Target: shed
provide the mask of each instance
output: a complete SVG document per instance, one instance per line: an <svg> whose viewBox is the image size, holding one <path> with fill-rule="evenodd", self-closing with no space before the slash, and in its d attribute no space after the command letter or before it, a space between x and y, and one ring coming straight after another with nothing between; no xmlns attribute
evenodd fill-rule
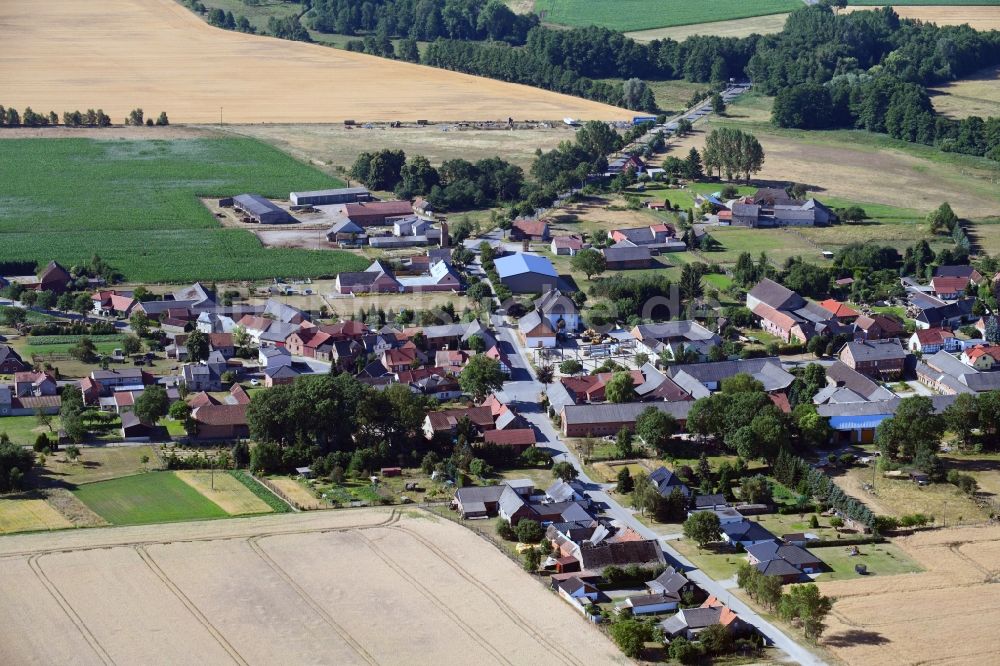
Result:
<svg viewBox="0 0 1000 666"><path fill-rule="evenodd" d="M233 197L233 204L235 209L241 212L255 222L262 224L281 224L298 222L289 213L262 196L255 194L242 194Z"/></svg>
<svg viewBox="0 0 1000 666"><path fill-rule="evenodd" d="M401 476L403 470L399 467L384 467L380 469L380 475L384 477L392 477Z"/></svg>

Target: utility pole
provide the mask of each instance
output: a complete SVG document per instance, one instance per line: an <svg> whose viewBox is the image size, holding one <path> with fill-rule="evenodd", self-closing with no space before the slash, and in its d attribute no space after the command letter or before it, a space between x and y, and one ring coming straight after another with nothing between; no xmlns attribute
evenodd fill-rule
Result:
<svg viewBox="0 0 1000 666"><path fill-rule="evenodd" d="M223 108L224 107L220 106L220 129L223 125Z"/></svg>

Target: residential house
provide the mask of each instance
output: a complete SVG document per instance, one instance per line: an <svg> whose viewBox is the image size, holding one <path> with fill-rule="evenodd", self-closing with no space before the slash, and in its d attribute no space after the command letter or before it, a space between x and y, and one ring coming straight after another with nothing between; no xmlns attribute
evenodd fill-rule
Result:
<svg viewBox="0 0 1000 666"><path fill-rule="evenodd" d="M858 402L890 400L895 398L895 394L866 376L854 370L838 360L826 367L826 377L828 385L819 391L813 398L814 404Z"/></svg>
<svg viewBox="0 0 1000 666"><path fill-rule="evenodd" d="M218 364L200 363L190 363L183 366L180 380L190 392L208 391L222 391L221 368Z"/></svg>
<svg viewBox="0 0 1000 666"><path fill-rule="evenodd" d="M30 366L24 362L18 353L10 345L0 344L0 374L13 374L29 370Z"/></svg>
<svg viewBox="0 0 1000 666"><path fill-rule="evenodd" d="M741 522L729 523L721 526L722 537L723 541L733 546L738 546L746 549L754 545L774 540L776 537L768 530L756 522L745 520Z"/></svg>
<svg viewBox="0 0 1000 666"><path fill-rule="evenodd" d="M631 330L632 337L641 342L656 355L665 351L669 353L670 357L676 359L681 358L686 351L691 350L695 351L700 358L706 358L712 346L721 345L721 337L694 321L688 320L647 324L639 324Z"/></svg>
<svg viewBox="0 0 1000 666"><path fill-rule="evenodd" d="M58 394L58 386L54 377L47 372L37 371L14 372L14 379L13 388L15 397L29 397L54 396Z"/></svg>
<svg viewBox="0 0 1000 666"><path fill-rule="evenodd" d="M391 373L397 373L406 371L421 365L421 360L415 347L406 348L400 347L385 350L381 356L381 361L386 370Z"/></svg>
<svg viewBox="0 0 1000 666"><path fill-rule="evenodd" d="M724 494L700 494L695 496L692 505L694 510L712 510L725 508L730 505Z"/></svg>
<svg viewBox="0 0 1000 666"><path fill-rule="evenodd" d="M33 396L35 395L17 396L11 388L7 386L0 385L0 417L13 416L32 416L40 412L50 415L58 414L61 404L61 398L57 395Z"/></svg>
<svg viewBox="0 0 1000 666"><path fill-rule="evenodd" d="M423 275L397 278L402 290L406 292L454 292L461 291L462 285L460 276L448 261L437 261L431 263L427 273Z"/></svg>
<svg viewBox="0 0 1000 666"><path fill-rule="evenodd" d="M537 311L541 313L555 331L560 332L575 332L581 328L581 316L578 308L573 300L564 294L558 289L551 289L533 302Z"/></svg>
<svg viewBox="0 0 1000 666"><path fill-rule="evenodd" d="M676 488L684 497L689 497L691 493L689 488L670 470L663 466L661 466L649 475L649 480L655 486L658 493L663 497L669 497Z"/></svg>
<svg viewBox="0 0 1000 666"><path fill-rule="evenodd" d="M682 598L686 595L698 595L700 592L700 588L672 566L667 566L663 573L653 580L646 582L646 586L651 593L656 594L665 594Z"/></svg>
<svg viewBox="0 0 1000 666"><path fill-rule="evenodd" d="M551 244L551 251L554 255L561 256L573 256L584 249L584 243L582 239L576 236L571 235L567 236L559 236L553 237Z"/></svg>
<svg viewBox="0 0 1000 666"><path fill-rule="evenodd" d="M596 603L601 597L601 592L594 584L584 581L577 577L573 576L560 581L558 583L554 583L559 595L574 605L583 604Z"/></svg>
<svg viewBox="0 0 1000 666"><path fill-rule="evenodd" d="M625 270L649 268L652 262L651 254L649 248L645 246L638 246L627 241L623 241L602 250L608 270Z"/></svg>
<svg viewBox="0 0 1000 666"><path fill-rule="evenodd" d="M948 265L946 266L939 266L935 268L934 277L944 277L963 278L969 280L970 283L977 286L983 283L984 278L980 272L970 265Z"/></svg>
<svg viewBox="0 0 1000 666"><path fill-rule="evenodd" d="M961 360L963 363L980 371L988 371L996 369L1000 359L1000 346L996 345L977 345L962 351Z"/></svg>
<svg viewBox="0 0 1000 666"><path fill-rule="evenodd" d="M499 344L495 344L487 350L484 355L495 360L499 363L501 371L506 375L510 376L512 372L512 366L509 358L505 352L501 348Z"/></svg>
<svg viewBox="0 0 1000 666"><path fill-rule="evenodd" d="M114 290L102 290L95 292L92 296L94 314L106 316L113 316L123 318L127 318L131 315L133 308L139 303L134 298L131 292L121 292Z"/></svg>
<svg viewBox="0 0 1000 666"><path fill-rule="evenodd" d="M142 442L149 441L156 429L156 425L141 421L133 412L129 411L122 414L121 419L121 432L123 440L127 442Z"/></svg>
<svg viewBox="0 0 1000 666"><path fill-rule="evenodd" d="M948 301L956 300L964 296L970 285L970 280L966 277L940 276L935 276L931 281L931 290L937 298Z"/></svg>
<svg viewBox="0 0 1000 666"><path fill-rule="evenodd" d="M965 298L943 305L934 305L922 308L915 319L915 326L919 329L926 329L936 327L958 328L967 323L974 321L976 317L973 313L973 309L976 299L972 298Z"/></svg>
<svg viewBox="0 0 1000 666"><path fill-rule="evenodd" d="M914 333L908 340L908 349L912 352L919 352L923 354L933 354L943 349L953 353L961 348L961 343L951 331L939 328L916 329Z"/></svg>
<svg viewBox="0 0 1000 666"><path fill-rule="evenodd" d="M456 490L452 505L464 519L484 518L498 515L500 498L506 488L510 488L522 496L530 497L534 491L534 484L525 478L520 480L509 480L497 485L477 487L464 487Z"/></svg>
<svg viewBox="0 0 1000 666"><path fill-rule="evenodd" d="M303 374L304 364L298 363L293 363L285 365L268 366L264 371L264 387L269 388L280 385L287 385L293 383L297 378Z"/></svg>
<svg viewBox="0 0 1000 666"><path fill-rule="evenodd" d="M299 356L321 360L329 361L333 343L332 336L321 329L313 327L314 328L302 328L287 337L285 345L292 356Z"/></svg>
<svg viewBox="0 0 1000 666"><path fill-rule="evenodd" d="M329 242L344 245L355 246L363 243L368 238L364 229L349 219L341 219L334 223L326 232L326 237Z"/></svg>
<svg viewBox="0 0 1000 666"><path fill-rule="evenodd" d="M787 562L800 574L818 573L822 571L823 561L801 546L783 543L776 540L768 542L752 545L746 549L749 563L761 570L761 565L776 560L781 560Z"/></svg>
<svg viewBox="0 0 1000 666"><path fill-rule="evenodd" d="M851 330L829 310L816 303L807 301L794 292L766 277L747 294L746 305L756 317L762 329L786 342L797 340L804 343L816 335L834 335Z"/></svg>
<svg viewBox="0 0 1000 666"><path fill-rule="evenodd" d="M625 609L629 610L633 616L643 616L677 610L681 600L679 596L663 593L648 593L633 595L625 598L625 600L616 605L616 609L620 612Z"/></svg>
<svg viewBox="0 0 1000 666"><path fill-rule="evenodd" d="M634 389L639 401L650 402L657 402L661 401L672 402L695 400L690 394L656 368L651 362L647 362L641 369L645 381ZM550 390L550 401L554 406L556 402L552 400L552 395Z"/></svg>
<svg viewBox="0 0 1000 666"><path fill-rule="evenodd" d="M522 218L517 218L512 224L509 234L511 240L516 241L526 240L533 241L548 241L550 237L549 227L546 221L542 220L534 220Z"/></svg>
<svg viewBox="0 0 1000 666"><path fill-rule="evenodd" d="M557 332L548 319L541 311L536 309L526 314L518 320L518 333L527 348L552 348L556 346Z"/></svg>
<svg viewBox="0 0 1000 666"><path fill-rule="evenodd" d="M859 316L854 322L854 336L856 340L879 340L902 337L905 333L905 327L901 322L892 317L880 314L875 314L871 316L865 315Z"/></svg>
<svg viewBox="0 0 1000 666"><path fill-rule="evenodd" d="M232 358L235 354L235 347L232 333L212 333L208 335L209 349L212 351L217 351L226 359Z"/></svg>
<svg viewBox="0 0 1000 666"><path fill-rule="evenodd" d="M70 273L56 261L50 261L48 265L42 270L38 277L38 281L25 286L36 291L49 291L59 295L69 290L69 284L72 280Z"/></svg>
<svg viewBox="0 0 1000 666"><path fill-rule="evenodd" d="M783 369L780 359L775 357L677 365L669 366L666 370L667 377L696 399L705 397L720 389L723 380L737 374L747 374L762 384L768 393L783 391L789 388L795 377Z"/></svg>
<svg viewBox="0 0 1000 666"><path fill-rule="evenodd" d="M732 225L754 228L766 228L784 226L826 226L836 220L836 216L827 206L812 198L805 200L792 199L782 192L780 195L768 189L762 189L752 197L744 197L731 204Z"/></svg>
<svg viewBox="0 0 1000 666"><path fill-rule="evenodd" d="M615 373L607 372L594 375L584 375L569 377L562 377L559 381L569 394L574 404L593 403L604 402L606 398L605 392L608 383ZM630 373L634 387L642 386L646 380L641 370L632 370Z"/></svg>
<svg viewBox="0 0 1000 666"><path fill-rule="evenodd" d="M902 375L907 353L897 339L869 341L854 341L846 343L841 349L838 354L839 359L850 368L870 377L881 379L895 379Z"/></svg>
<svg viewBox="0 0 1000 666"><path fill-rule="evenodd" d="M495 429L494 417L489 407L469 407L467 408L457 408L431 412L425 417L423 428L424 435L428 439L432 439L435 434L454 434L460 422L467 418L474 431L480 434Z"/></svg>
<svg viewBox="0 0 1000 666"><path fill-rule="evenodd" d="M334 284L338 293L342 294L363 293L398 293L403 291L402 286L388 266L380 261L374 261L364 272L346 272L338 274Z"/></svg>
<svg viewBox="0 0 1000 666"><path fill-rule="evenodd" d="M609 234L609 238L616 244L624 243L647 248L651 254L658 254L671 251L682 251L686 249L684 242L676 237L676 231L672 226L665 224L657 224L644 227L615 229Z"/></svg>
<svg viewBox="0 0 1000 666"><path fill-rule="evenodd" d="M261 347L258 352L258 363L262 368L278 367L292 364L291 352L285 347Z"/></svg>
<svg viewBox="0 0 1000 666"><path fill-rule="evenodd" d="M665 638L672 639L681 636L689 640L696 640L701 633L710 626L721 625L727 629L734 636L744 635L752 630L752 626L743 621L736 613L721 603L715 596L711 596L698 608L692 608L682 609L677 613L659 624Z"/></svg>
<svg viewBox="0 0 1000 666"><path fill-rule="evenodd" d="M919 381L946 396L952 396L964 393L969 394L1000 389L1000 373L990 372L982 372L972 365L968 365L944 351L940 351L930 356L926 356L916 364L916 373Z"/></svg>

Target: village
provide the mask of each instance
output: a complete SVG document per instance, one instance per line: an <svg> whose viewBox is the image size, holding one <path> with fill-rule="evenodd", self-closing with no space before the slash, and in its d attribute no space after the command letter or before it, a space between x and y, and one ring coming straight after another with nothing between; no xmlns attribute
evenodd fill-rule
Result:
<svg viewBox="0 0 1000 666"><path fill-rule="evenodd" d="M315 377L341 377L386 396L397 386L431 410L418 419L427 454L355 456L264 462L252 452L248 461L265 489L297 509L422 502L487 537L592 622L627 631L642 642L660 634L670 655L756 654L770 646L810 659L787 634L793 625L814 637L829 605L805 604L782 629L763 617L792 584L920 571L891 538L895 531L935 523L937 513L909 513L904 503L885 516L866 506L883 484L961 488L971 519L992 517L991 502L978 497L976 478L945 468L941 457L995 431L984 411L1000 385L1000 325L984 303L995 303L997 281L969 263L934 265L896 277L888 298L861 302L857 285L870 278L838 259L812 300L781 284L782 274L746 254L728 274L726 295L700 286L708 270L685 264L680 286L627 276L656 266L660 257L699 250L717 225L760 227L834 224L836 215L821 203L772 188L724 201L721 193L700 196L701 219L612 229L607 234L556 234L546 217L514 219L508 227L458 238L426 201L377 201L365 187L291 194L287 208L252 194L217 201L249 225L299 224L292 216L323 215L326 242L335 247L410 248L417 253L374 258L365 271L340 273L333 280L174 288L115 286L51 262L36 275L2 277L6 337L0 346L0 431L29 433L38 452L88 458L111 446L153 446L171 466L206 465L198 450L221 456L232 444L258 438L253 406L262 396ZM592 275L619 270L619 289L648 299L590 307L591 299L609 294L580 288ZM636 157L610 163L611 177L646 168ZM855 471L872 480L850 485ZM946 430L961 440L938 443Z"/></svg>

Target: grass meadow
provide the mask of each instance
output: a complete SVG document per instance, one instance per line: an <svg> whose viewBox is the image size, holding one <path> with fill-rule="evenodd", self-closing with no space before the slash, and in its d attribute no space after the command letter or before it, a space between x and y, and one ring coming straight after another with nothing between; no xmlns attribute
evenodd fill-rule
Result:
<svg viewBox="0 0 1000 666"><path fill-rule="evenodd" d="M164 522L219 518L228 517L228 513L171 472L152 472L84 485L75 491L75 495L97 514L113 525L160 523Z"/></svg>
<svg viewBox="0 0 1000 666"><path fill-rule="evenodd" d="M101 141L85 139L14 139L3 141L4 159L0 161L0 260L35 260L43 264L53 258L68 266L88 260L94 254L99 254L133 281L169 282L329 275L359 267L364 262L346 253L264 248L253 234L245 230L221 228L197 196L228 196L245 192L285 198L290 190L335 187L341 183L273 148L253 140L228 138L137 141Z"/></svg>
<svg viewBox="0 0 1000 666"><path fill-rule="evenodd" d="M535 0L535 11L548 23L577 27L596 25L623 31L629 31L721 21L790 12L803 6L801 0L714 0L710 2L693 2L689 0Z"/></svg>

